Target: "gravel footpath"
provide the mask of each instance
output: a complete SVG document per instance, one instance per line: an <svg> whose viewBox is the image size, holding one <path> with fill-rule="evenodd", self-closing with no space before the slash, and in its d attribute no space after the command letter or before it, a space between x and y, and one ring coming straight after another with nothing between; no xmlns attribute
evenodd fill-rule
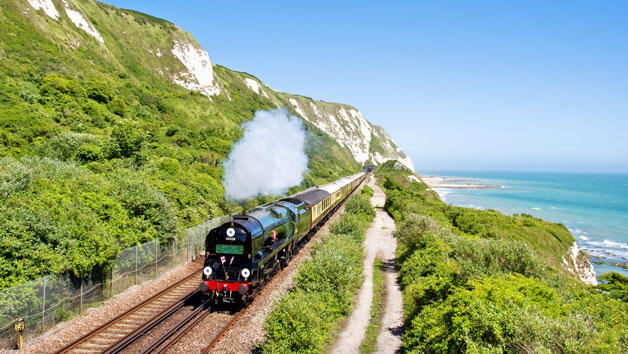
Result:
<svg viewBox="0 0 628 354"><path fill-rule="evenodd" d="M397 353L400 349L403 318L401 293L397 284L397 275L394 267L396 247L396 240L393 235L395 228L394 220L384 211L378 208L373 222L366 232L364 270L365 281L359 291L356 305L331 353L359 353L359 347L364 337L369 322L373 291L373 264L376 257L381 258L386 267L386 287L387 299L382 320L381 327L377 342L377 353ZM382 190L375 183L372 177L367 184L374 190L374 195L371 199L371 204L375 207L383 207L386 197Z"/></svg>
<svg viewBox="0 0 628 354"><path fill-rule="evenodd" d="M194 262L174 269L157 278L129 288L125 291L104 302L101 306L87 309L84 314L69 321L61 323L25 344L24 349L20 352L31 353L53 353L85 334L97 328L158 292L175 283L200 268L201 264ZM18 350L0 350L0 353L16 353Z"/></svg>

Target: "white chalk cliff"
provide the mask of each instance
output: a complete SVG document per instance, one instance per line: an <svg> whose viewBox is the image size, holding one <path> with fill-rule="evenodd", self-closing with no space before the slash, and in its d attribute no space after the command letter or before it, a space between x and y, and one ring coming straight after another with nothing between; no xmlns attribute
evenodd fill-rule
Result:
<svg viewBox="0 0 628 354"><path fill-rule="evenodd" d="M291 95L288 99L291 108L308 121L336 140L340 145L349 149L356 160L360 163L371 162L375 164L380 164L389 160L397 160L413 171L415 166L411 160L394 142L383 127L373 125L365 119L360 111L356 108L348 105L316 101L300 96Z"/></svg>
<svg viewBox="0 0 628 354"><path fill-rule="evenodd" d="M206 51L195 43L183 41L181 42L175 41L172 51L173 55L180 60L187 70L177 73L173 78L174 82L188 89L198 91L209 97L220 93L220 89L215 80L212 64Z"/></svg>
<svg viewBox="0 0 628 354"><path fill-rule="evenodd" d="M582 282L591 285L597 285L596 274L585 253L581 251L578 245L574 242L565 255L563 255L563 267L569 271L577 275Z"/></svg>

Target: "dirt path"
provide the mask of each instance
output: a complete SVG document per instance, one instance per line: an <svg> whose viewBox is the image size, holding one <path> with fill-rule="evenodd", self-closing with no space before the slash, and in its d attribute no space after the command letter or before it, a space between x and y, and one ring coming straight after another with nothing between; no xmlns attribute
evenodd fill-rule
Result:
<svg viewBox="0 0 628 354"><path fill-rule="evenodd" d="M358 299L355 307L345 327L332 351L334 353L358 353L360 344L363 340L370 316L370 309L372 301L373 285L373 264L376 257L381 258L386 267L386 289L388 296L382 322L381 332L378 336L377 353L398 353L401 343L401 333L403 318L401 293L397 281L397 275L394 268L396 241L392 234L395 229L394 221L386 212L380 209L385 204L385 195L381 189L373 183L375 179L371 177L368 184L374 191L374 195L371 200L371 204L375 207L381 207L376 210L376 216L370 227L366 232L364 270L365 281L358 294Z"/></svg>

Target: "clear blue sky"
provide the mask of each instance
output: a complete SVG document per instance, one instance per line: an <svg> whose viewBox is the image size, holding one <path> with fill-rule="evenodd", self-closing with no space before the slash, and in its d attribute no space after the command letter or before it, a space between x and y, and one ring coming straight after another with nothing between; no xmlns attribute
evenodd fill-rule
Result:
<svg viewBox="0 0 628 354"><path fill-rule="evenodd" d="M605 172L628 172L628 1L530 1L517 3L509 1L395 1L381 2L359 1L316 1L308 4L298 1L218 1L106 0L115 6L136 10L169 20L191 33L208 52L213 63L253 74L273 89L356 106L374 124L382 125L413 160L419 172L429 170L511 170Z"/></svg>

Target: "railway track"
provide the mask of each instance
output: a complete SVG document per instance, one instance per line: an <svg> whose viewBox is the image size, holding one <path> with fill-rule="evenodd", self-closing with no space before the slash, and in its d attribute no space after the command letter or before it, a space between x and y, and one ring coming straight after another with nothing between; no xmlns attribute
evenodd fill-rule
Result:
<svg viewBox="0 0 628 354"><path fill-rule="evenodd" d="M56 353L105 353L109 354L122 352L147 333L181 309L194 297L199 295L198 286L198 280L202 271L202 267L178 282L113 319L97 329L85 335ZM204 300L200 305L169 329L156 340L141 351L142 354L166 352L206 317L212 313L212 307L209 300ZM238 320L247 309L245 308L234 314L230 320L212 340L202 353L210 353L222 337ZM325 221L336 212L335 208L330 214L325 217Z"/></svg>
<svg viewBox="0 0 628 354"><path fill-rule="evenodd" d="M177 323L173 327L142 351L141 354L153 353L153 354L165 352L181 338L199 322L211 313L210 299L208 299Z"/></svg>
<svg viewBox="0 0 628 354"><path fill-rule="evenodd" d="M213 312L208 299L201 305L176 324L165 333L147 347L142 350L141 354L158 354L167 352L198 324ZM216 334L208 346L203 351L203 353L209 353L214 346L231 327L235 324L245 311L244 309L234 314L233 314L227 324L222 328L220 332Z"/></svg>
<svg viewBox="0 0 628 354"><path fill-rule="evenodd" d="M122 314L109 321L100 327L88 333L57 352L58 353L117 353L126 347L120 345L126 341L128 337L151 329L158 323L185 305L186 301L190 300L198 291L198 280L202 271L202 261L198 269L181 280L144 301Z"/></svg>
<svg viewBox="0 0 628 354"><path fill-rule="evenodd" d="M203 354L207 354L211 352L211 351L218 342L227 331L237 322L240 317L244 312L245 311L241 311L234 315L234 316L224 328L214 337L210 343L202 352Z"/></svg>
<svg viewBox="0 0 628 354"><path fill-rule="evenodd" d="M165 353L170 349L190 331L205 318L212 313L211 301L208 299L157 339L142 351L141 354L152 354ZM207 347L200 352L204 354L210 353L214 347L228 330L235 324L244 313L250 309L246 307L232 315L228 322L213 338ZM283 272L282 268L275 276L277 276ZM261 290L260 295L268 288L266 287ZM221 322L225 321L221 318Z"/></svg>

